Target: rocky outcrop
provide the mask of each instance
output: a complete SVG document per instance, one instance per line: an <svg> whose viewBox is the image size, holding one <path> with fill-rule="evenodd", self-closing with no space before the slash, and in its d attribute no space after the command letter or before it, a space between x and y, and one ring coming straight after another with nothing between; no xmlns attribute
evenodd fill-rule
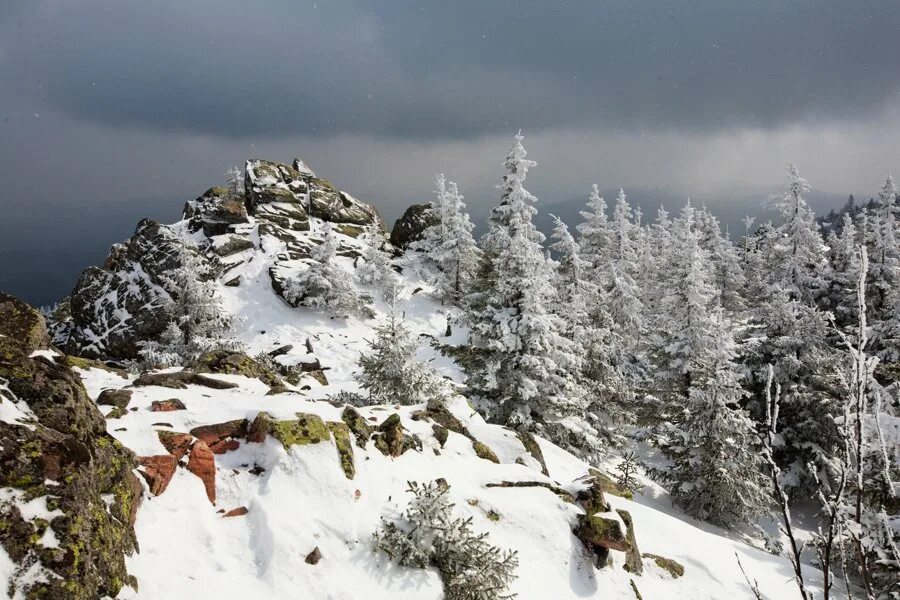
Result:
<svg viewBox="0 0 900 600"><path fill-rule="evenodd" d="M184 208L184 216L189 219L188 227L192 231L202 230L207 237L211 237L226 234L234 231L234 226L248 222L248 216L243 197L234 197L225 187L212 187L196 200L187 202Z"/></svg>
<svg viewBox="0 0 900 600"><path fill-rule="evenodd" d="M390 240L391 244L400 249L407 249L412 242L420 240L424 231L430 226L436 224L437 220L429 211L430 204L415 204L408 207L401 217L395 222L390 235Z"/></svg>
<svg viewBox="0 0 900 600"><path fill-rule="evenodd" d="M214 373L240 375L251 378L257 378L270 387L275 386L284 386L277 373L243 353L226 350L215 350L203 354L191 364L191 370L200 373Z"/></svg>
<svg viewBox="0 0 900 600"><path fill-rule="evenodd" d="M67 352L92 358L105 357L124 359L137 357L139 341L156 339L170 320L168 312L172 297L178 290L168 290L163 275L181 265L181 249L185 247L184 241L170 228L146 218L139 223L133 236L127 241L112 247L102 267L90 267L82 272L70 297L71 317L71 330L66 346ZM212 277L216 273L213 264L204 258L201 277Z"/></svg>
<svg viewBox="0 0 900 600"><path fill-rule="evenodd" d="M18 300L0 292L0 401L7 406L0 424L0 486L11 490L0 504L0 542L16 569L4 584L15 597L85 600L117 595L123 585L135 583L126 571L125 558L137 548L133 527L142 487L132 470L137 465L134 455L106 433L104 418L88 396L78 376L66 364L32 352L47 348L46 328L39 313ZM47 508L40 515L18 508L27 501Z"/></svg>
<svg viewBox="0 0 900 600"><path fill-rule="evenodd" d="M421 451L422 445L421 441L417 436L406 434L401 421L399 414L394 413L377 427L372 437L376 448L384 455L395 458L400 456L408 450L412 449Z"/></svg>
<svg viewBox="0 0 900 600"><path fill-rule="evenodd" d="M169 412L173 411L186 410L186 405L180 400L176 398L169 399L152 401L151 406L151 412Z"/></svg>

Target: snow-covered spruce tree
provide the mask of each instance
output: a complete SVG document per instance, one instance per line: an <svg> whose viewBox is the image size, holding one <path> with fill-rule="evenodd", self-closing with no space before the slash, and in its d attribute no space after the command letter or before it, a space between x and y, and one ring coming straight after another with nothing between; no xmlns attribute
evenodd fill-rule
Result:
<svg viewBox="0 0 900 600"><path fill-rule="evenodd" d="M668 486L675 502L690 514L717 524L726 525L749 522L764 512L767 500L763 489L753 424L739 405L744 396L732 328L716 300L715 291L710 284L709 257L700 245L693 207L688 203L675 225L674 248L669 268L673 275L671 289L662 299L657 331L655 354L662 377L657 387L665 406L659 445L670 466L655 472Z"/></svg>
<svg viewBox="0 0 900 600"><path fill-rule="evenodd" d="M710 257L712 282L717 290L720 304L731 318L736 318L741 316L745 308L744 296L745 292L746 280L739 253L732 242L722 234L718 219L704 207L697 211L697 225L700 235L700 244Z"/></svg>
<svg viewBox="0 0 900 600"><path fill-rule="evenodd" d="M391 303L398 293L401 283L397 272L392 268L390 256L383 248L384 240L378 234L372 234L362 255L362 264L357 267L357 271L359 278L362 283L375 285L380 291L382 298Z"/></svg>
<svg viewBox="0 0 900 600"><path fill-rule="evenodd" d="M172 300L167 309L170 321L159 340L143 344L140 354L144 361L153 364L177 364L194 358L201 353L215 346L233 325L233 317L224 308L214 280L207 265L187 238L183 238L174 251L177 255L177 267L161 276L162 285Z"/></svg>
<svg viewBox="0 0 900 600"><path fill-rule="evenodd" d="M590 264L581 258L580 247L562 220L552 215L555 223L550 249L558 255L552 282L556 293L552 311L562 319L564 336L573 342L575 347L582 350L580 384L593 400L587 408L586 418L597 433L609 445L616 445L622 441L621 422L629 420L625 403L631 399L630 391L620 369L624 360L621 342L611 330L612 323L606 310L607 303L596 285L590 281Z"/></svg>
<svg viewBox="0 0 900 600"><path fill-rule="evenodd" d="M606 212L607 208L606 202L599 192L598 186L594 184L586 206L586 210L580 213L584 220L577 228L583 259L593 268L599 270L609 262L611 255L612 233Z"/></svg>
<svg viewBox="0 0 900 600"><path fill-rule="evenodd" d="M420 241L416 243L416 247L424 251L426 257L434 263L438 270L437 285L444 300L456 302L467 292L478 265L479 251L472 234L474 226L465 210L465 204L456 183L447 181L442 173L436 176L435 195L428 210L434 218L434 224L426 228Z"/></svg>
<svg viewBox="0 0 900 600"><path fill-rule="evenodd" d="M897 204L897 189L892 177L888 176L880 192L870 223L872 230L872 237L869 304L870 317L874 331L873 340L873 349L878 356L884 360L892 363L900 360L900 307L897 302L900 298L900 232L898 226L897 214L900 210Z"/></svg>
<svg viewBox="0 0 900 600"><path fill-rule="evenodd" d="M829 246L831 269L830 287L827 307L834 315L837 323L842 327L849 325L856 314L856 296L855 289L859 274L859 267L857 246L858 242L856 228L849 213L844 213L842 217L842 225L839 233L833 229L829 235Z"/></svg>
<svg viewBox="0 0 900 600"><path fill-rule="evenodd" d="M369 393L370 404L394 404L409 405L427 401L436 395L440 389L440 380L436 373L426 364L417 361L416 356L418 341L406 327L393 308L386 323L376 328L376 337L370 344L368 351L360 356L358 363L361 370L358 379L359 385Z"/></svg>
<svg viewBox="0 0 900 600"><path fill-rule="evenodd" d="M330 223L326 223L323 242L310 250L311 259L307 262L307 268L295 276L285 281L283 294L288 303L327 310L333 317L344 318L351 316L370 316L369 299L357 290L352 273L340 267L336 262L337 252L339 244Z"/></svg>
<svg viewBox="0 0 900 600"><path fill-rule="evenodd" d="M471 528L472 519L453 518L453 505L446 496L450 488L443 480L422 485L410 481L408 491L414 495L398 523L382 520L381 528L374 534L375 548L383 552L403 566L417 568L436 567L441 574L446 600L501 600L513 598L507 591L509 585L515 578L514 572L518 565L517 552L500 549L488 543L487 533L475 534Z"/></svg>
<svg viewBox="0 0 900 600"><path fill-rule="evenodd" d="M588 402L577 380L581 359L571 341L563 335L564 327L562 320L547 308L554 294L550 283L550 269L542 247L544 237L532 223L536 198L523 187L527 172L535 163L527 159L521 135L517 135L505 162L506 172L501 183L502 201L491 212L488 231L483 238L484 253L473 295L469 299L470 342L480 358L468 368L468 385L491 420L512 426L544 432L566 446L582 452L590 452L588 439L594 435L578 416L583 415ZM582 438L577 449L572 442L572 438Z"/></svg>
<svg viewBox="0 0 900 600"><path fill-rule="evenodd" d="M802 177L794 165L788 164L788 183L783 197L777 205L783 221L778 230L780 237L775 248L776 266L782 279L782 287L804 301L812 304L820 300L826 289L826 280L828 269L826 250L815 215L809 207L805 198L810 189L807 181Z"/></svg>

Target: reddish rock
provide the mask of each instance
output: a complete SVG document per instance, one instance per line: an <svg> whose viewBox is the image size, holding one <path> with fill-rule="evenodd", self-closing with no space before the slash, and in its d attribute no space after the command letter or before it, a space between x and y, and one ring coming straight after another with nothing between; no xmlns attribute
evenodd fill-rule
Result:
<svg viewBox="0 0 900 600"><path fill-rule="evenodd" d="M241 419L222 423L201 426L193 429L189 433L209 445L218 441L230 438L246 438L249 422L245 419Z"/></svg>
<svg viewBox="0 0 900 600"><path fill-rule="evenodd" d="M208 497L211 503L215 505L216 495L216 484L215 480L216 470L214 455L206 443L201 440L196 442L191 449L187 466L188 470L200 478L203 482Z"/></svg>
<svg viewBox="0 0 900 600"><path fill-rule="evenodd" d="M169 453L175 456L176 461L180 461L189 451L194 439L192 435L188 433L165 431L157 431L158 437L162 444Z"/></svg>
<svg viewBox="0 0 900 600"><path fill-rule="evenodd" d="M177 464L176 458L172 454L163 455L140 457L139 461L143 468L141 474L147 482L153 495L161 495L166 489L175 471Z"/></svg>
<svg viewBox="0 0 900 600"><path fill-rule="evenodd" d="M305 560L306 564L315 565L321 560L321 553L318 547L315 547L312 552L311 552L306 556Z"/></svg>
<svg viewBox="0 0 900 600"><path fill-rule="evenodd" d="M228 439L224 440L220 440L209 444L210 450L215 454L223 454L226 452L238 449L240 447L240 443L236 440L232 439Z"/></svg>
<svg viewBox="0 0 900 600"><path fill-rule="evenodd" d="M155 401L151 402L151 412L165 412L181 410L186 410L186 407L183 402L175 398L165 400Z"/></svg>
<svg viewBox="0 0 900 600"><path fill-rule="evenodd" d="M239 507L228 511L223 514L223 518L229 517L233 517L246 515L249 511L244 505Z"/></svg>

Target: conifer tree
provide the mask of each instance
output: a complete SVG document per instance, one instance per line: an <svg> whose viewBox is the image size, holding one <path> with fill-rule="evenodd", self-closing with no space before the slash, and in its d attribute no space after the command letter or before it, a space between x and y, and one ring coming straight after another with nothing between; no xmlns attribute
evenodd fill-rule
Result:
<svg viewBox="0 0 900 600"><path fill-rule="evenodd" d="M655 473L668 484L674 500L687 512L715 523L727 525L749 521L762 513L765 503L752 423L739 406L745 393L741 385L732 328L717 302L709 271L709 257L699 242L694 209L688 203L675 225L674 246L668 267L672 274L671 287L663 297L657 327L655 353L662 377L659 386L664 405L661 446L671 466Z"/></svg>
<svg viewBox="0 0 900 600"><path fill-rule="evenodd" d="M814 213L809 208L805 196L810 190L809 184L799 173L795 165L788 164L788 184L783 197L777 205L784 223L778 228L780 239L775 249L783 287L808 303L816 303L826 290L827 265L826 250Z"/></svg>
<svg viewBox="0 0 900 600"><path fill-rule="evenodd" d="M506 173L501 184L502 195L500 204L493 209L489 221L489 230L483 238L484 255L476 295L470 302L471 343L482 359L469 369L469 386L480 395L490 418L512 426L543 431L559 437L555 427L567 428L576 419L562 420L585 412L586 400L574 374L580 371L580 361L571 341L564 336L562 320L547 308L554 295L550 283L550 269L542 248L544 237L532 223L536 198L523 187L527 172L536 163L526 158L522 135L517 135L505 162ZM592 434L588 429L577 434Z"/></svg>
<svg viewBox="0 0 900 600"><path fill-rule="evenodd" d="M456 183L446 181L444 174L436 176L435 196L429 208L435 223L426 229L420 241L416 243L416 247L423 250L428 258L437 266L439 274L436 282L443 299L457 302L468 290L477 268L480 253L472 234L474 227L465 211L465 204Z"/></svg>
<svg viewBox="0 0 900 600"><path fill-rule="evenodd" d="M371 404L395 404L408 405L428 401L441 389L438 376L428 365L420 362L415 358L419 343L403 322L393 307L389 314L387 322L376 329L376 337L370 344L369 351L360 356L359 363L361 370L358 380L362 388L368 391Z"/></svg>

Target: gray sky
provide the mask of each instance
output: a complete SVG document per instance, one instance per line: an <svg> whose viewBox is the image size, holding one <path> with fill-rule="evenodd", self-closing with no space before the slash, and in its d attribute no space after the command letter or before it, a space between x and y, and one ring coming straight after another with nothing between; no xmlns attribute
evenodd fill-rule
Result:
<svg viewBox="0 0 900 600"><path fill-rule="evenodd" d="M603 187L664 188L688 195L729 198L736 188L778 186L787 160L795 162L815 188L839 194L871 195L889 170L900 171L900 4L894 0L823 1L619 0L564 2L299 1L193 0L186 2L99 0L3 0L0 9L0 287L39 303L64 294L84 264L100 261L109 242L126 237L142 215L174 221L183 202L219 181L225 168L250 156L286 161L298 155L343 188L376 205L390 220L410 203L427 200L436 170L458 181L474 212L482 212L493 201L503 155L518 128L526 132L526 146L539 164L528 181L545 205L583 195L594 181Z"/></svg>

